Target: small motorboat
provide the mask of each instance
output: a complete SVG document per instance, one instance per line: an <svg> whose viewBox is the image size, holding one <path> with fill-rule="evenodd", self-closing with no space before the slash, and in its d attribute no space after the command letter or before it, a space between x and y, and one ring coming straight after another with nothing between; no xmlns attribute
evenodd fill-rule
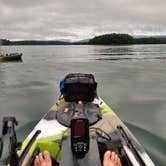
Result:
<svg viewBox="0 0 166 166"><path fill-rule="evenodd" d="M0 60L1 62L12 61L18 61L22 60L22 53L9 53L11 54L4 53L0 53Z"/></svg>

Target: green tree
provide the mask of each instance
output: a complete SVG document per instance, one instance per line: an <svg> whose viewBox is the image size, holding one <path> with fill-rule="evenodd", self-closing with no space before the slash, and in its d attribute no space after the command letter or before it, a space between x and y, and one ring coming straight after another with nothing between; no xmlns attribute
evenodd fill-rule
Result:
<svg viewBox="0 0 166 166"><path fill-rule="evenodd" d="M107 34L99 36L94 37L94 38L89 41L89 44L95 44L99 45L98 44L108 45L112 45L127 44L133 44L134 42L134 38L131 36L127 34L118 34L114 33L112 34Z"/></svg>

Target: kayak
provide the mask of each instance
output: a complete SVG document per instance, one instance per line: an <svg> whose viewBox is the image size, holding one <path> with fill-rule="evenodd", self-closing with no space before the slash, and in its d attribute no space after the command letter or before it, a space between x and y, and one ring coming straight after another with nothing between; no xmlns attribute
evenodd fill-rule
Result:
<svg viewBox="0 0 166 166"><path fill-rule="evenodd" d="M59 122L58 121L56 114L57 111L62 108L67 104L62 98L50 109L38 123L32 131L24 141L22 145L21 150L17 153L19 153L19 157L23 158L20 165L32 165L33 159L36 154L45 150L49 151L52 157L55 158L60 165L67 166L74 165L71 160L67 160L67 156L71 154L69 147L68 149L69 153L63 154L62 143L62 138L70 133L68 127L66 127ZM108 133L108 137L112 138L112 141L114 144L111 150L118 152L121 147L125 151L123 152L126 158L127 165L132 165L136 166L142 165L153 166L154 164L144 149L122 121L118 117L113 110L99 97L94 99L93 103L99 106L102 115L102 119L90 127L90 132L92 132L92 136L95 132L94 129L102 129L104 133ZM95 161L98 162L100 157L96 158L100 155L94 155L88 154L90 155L88 163L93 163L89 165L95 164L91 161L97 160ZM34 136L36 137L35 141L32 144L30 148L26 150L27 145L33 140ZM68 159L72 157L69 156ZM92 151L90 150L89 154ZM97 164L100 165L100 162ZM85 161L81 163L85 163Z"/></svg>
<svg viewBox="0 0 166 166"><path fill-rule="evenodd" d="M97 83L92 74L72 73L74 74L68 74L60 83L60 87L61 95L58 100L37 124L34 128L22 143L22 144L18 142L15 130L15 126L18 124L15 117L4 117L3 120L2 130L0 138L0 157L2 156L3 144L3 137L9 134L9 141L10 139L8 165L13 166L32 166L34 162L36 155L47 150L50 153L53 165L68 166L101 166L102 164L104 154L107 150L114 151L119 157L123 166L154 166L153 162L143 147L115 113L97 94Z"/></svg>

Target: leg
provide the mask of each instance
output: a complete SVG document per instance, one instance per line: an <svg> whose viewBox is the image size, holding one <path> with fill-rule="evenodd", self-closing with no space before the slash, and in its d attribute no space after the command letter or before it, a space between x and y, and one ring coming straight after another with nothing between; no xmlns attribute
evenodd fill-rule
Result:
<svg viewBox="0 0 166 166"><path fill-rule="evenodd" d="M116 152L106 151L104 155L103 166L122 166L121 162L118 156L116 156L118 155L114 153Z"/></svg>
<svg viewBox="0 0 166 166"><path fill-rule="evenodd" d="M38 154L40 155L37 155L34 162L34 166L52 166L52 163L50 155L48 151L43 151L45 152Z"/></svg>
<svg viewBox="0 0 166 166"><path fill-rule="evenodd" d="M115 153L115 152L106 151L104 155L103 166L122 166L121 162L119 158ZM35 160L34 162L34 166L52 166L52 163L50 155L48 151L46 151L42 154L41 152L38 156L37 155Z"/></svg>

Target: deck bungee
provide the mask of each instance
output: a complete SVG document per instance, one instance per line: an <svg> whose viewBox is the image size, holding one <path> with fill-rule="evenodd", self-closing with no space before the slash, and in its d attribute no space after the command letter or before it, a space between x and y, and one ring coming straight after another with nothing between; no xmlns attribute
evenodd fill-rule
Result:
<svg viewBox="0 0 166 166"><path fill-rule="evenodd" d="M67 80L65 86L70 90L65 94L66 89L61 88L61 92L65 93L61 97L57 102L43 117L23 142L20 150L16 150L13 154L15 154L14 157L10 156L9 165L15 166L16 165L23 165L28 166L33 164L34 159L37 154L46 150L47 150L60 166L73 166L78 165L82 166L85 165L89 166L92 165L101 166L102 161L104 152L107 150L115 151L121 159L122 165L141 166L153 166L154 164L144 149L133 135L125 125L118 117L108 105L99 97L96 96L95 93L96 88L92 88L93 80L88 87L94 92L87 94L89 95L86 99L86 93L76 97L77 91L81 92L76 88L79 81L79 88L82 84L81 79L87 75L80 74L76 74L77 80L74 84L74 94L72 93L73 98L70 99L71 94L70 93L73 86L73 80L71 79ZM88 121L89 129L88 133L82 132L80 124L79 125L79 130L73 128L70 121L77 121L84 120ZM78 144L71 142L73 136L72 129L77 132L76 143L78 138ZM81 141L85 143L83 145L77 135L82 136L89 133L89 135L85 140ZM83 86L85 89L85 78L84 78ZM79 103L79 98L85 98ZM84 146L85 153L82 149L83 148L78 146ZM14 159L17 160L15 165L13 162ZM87 140L88 149L85 145ZM2 134L5 134L5 130L3 130ZM74 78L70 74L70 78ZM75 145L78 145L74 150ZM16 138L15 136L16 144L17 142ZM70 85L68 84L70 81ZM83 154L82 156L79 154ZM7 126L6 129L7 132Z"/></svg>

